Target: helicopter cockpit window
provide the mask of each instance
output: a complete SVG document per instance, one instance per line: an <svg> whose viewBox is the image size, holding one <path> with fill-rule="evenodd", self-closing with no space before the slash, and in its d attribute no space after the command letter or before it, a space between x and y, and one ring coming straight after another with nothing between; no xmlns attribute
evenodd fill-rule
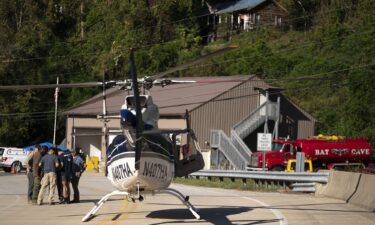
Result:
<svg viewBox="0 0 375 225"><path fill-rule="evenodd" d="M130 108L134 109L135 107L135 100L133 96L132 97L128 97L126 98L127 106ZM147 106L147 98L144 96L139 96L140 102L141 109L142 108L146 108Z"/></svg>

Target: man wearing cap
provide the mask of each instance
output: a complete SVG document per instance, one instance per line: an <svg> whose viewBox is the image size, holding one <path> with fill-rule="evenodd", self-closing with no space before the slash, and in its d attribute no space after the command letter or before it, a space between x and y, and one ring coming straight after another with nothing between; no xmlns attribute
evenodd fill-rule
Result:
<svg viewBox="0 0 375 225"><path fill-rule="evenodd" d="M49 186L49 203L50 205L54 204L53 200L55 192L56 184L56 168L60 166L58 162L57 157L54 153L54 151L52 148L48 150L48 154L44 156L39 164L43 169L44 175L42 179L41 185L41 189L38 196L37 205L41 205L43 200L43 196L46 188Z"/></svg>

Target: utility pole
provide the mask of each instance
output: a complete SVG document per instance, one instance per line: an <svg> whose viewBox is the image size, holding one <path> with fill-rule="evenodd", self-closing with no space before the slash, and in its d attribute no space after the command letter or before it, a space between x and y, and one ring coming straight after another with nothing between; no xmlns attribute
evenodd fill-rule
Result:
<svg viewBox="0 0 375 225"><path fill-rule="evenodd" d="M108 128L107 124L109 121L109 119L107 117L106 98L106 84L105 79L106 71L104 71L103 74L102 92L103 102L103 113L100 117L99 115L98 118L103 124L102 131L102 139L101 144L102 142L101 151L101 156L100 167L99 169L101 173L107 174L107 170L106 161L107 159L106 152L108 145Z"/></svg>

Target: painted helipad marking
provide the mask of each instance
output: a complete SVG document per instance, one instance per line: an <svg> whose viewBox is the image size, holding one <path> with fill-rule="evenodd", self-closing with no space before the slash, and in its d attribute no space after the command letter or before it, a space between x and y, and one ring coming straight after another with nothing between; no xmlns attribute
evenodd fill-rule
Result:
<svg viewBox="0 0 375 225"><path fill-rule="evenodd" d="M253 198L247 197L243 197L241 198L256 202L261 205L265 207L271 211L279 221L280 225L288 225L288 222L286 218L279 210L270 208L271 206L259 200Z"/></svg>
<svg viewBox="0 0 375 225"><path fill-rule="evenodd" d="M106 225L112 222L113 215L111 215L107 217L101 221L98 225ZM124 203L122 207L117 213L117 214L121 214L126 210L128 206L128 202L126 198L123 201Z"/></svg>
<svg viewBox="0 0 375 225"><path fill-rule="evenodd" d="M131 206L127 213L126 212L122 213L124 214L120 216L112 225L117 224L122 221L123 221L129 217L130 215L129 213L134 211L137 207L137 203L136 202L132 202L131 205Z"/></svg>

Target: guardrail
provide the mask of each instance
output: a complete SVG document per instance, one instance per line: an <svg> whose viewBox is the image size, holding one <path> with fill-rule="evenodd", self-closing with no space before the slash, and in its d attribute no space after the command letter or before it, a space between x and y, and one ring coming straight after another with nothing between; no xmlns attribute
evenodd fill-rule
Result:
<svg viewBox="0 0 375 225"><path fill-rule="evenodd" d="M231 178L250 179L263 180L278 181L301 182L306 182L327 183L328 181L329 173L327 172L312 173L298 172L276 172L254 171L239 171L217 170L202 170L197 172L190 174L190 176L203 177L208 177Z"/></svg>

